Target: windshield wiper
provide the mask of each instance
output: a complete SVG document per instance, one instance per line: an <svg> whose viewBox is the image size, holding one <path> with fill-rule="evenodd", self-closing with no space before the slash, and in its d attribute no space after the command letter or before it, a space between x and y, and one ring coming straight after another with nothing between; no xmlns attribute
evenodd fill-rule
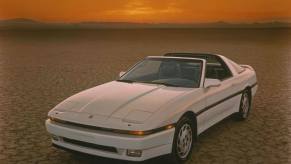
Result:
<svg viewBox="0 0 291 164"><path fill-rule="evenodd" d="M180 87L180 86L172 84L160 82L145 81L137 81L131 80L121 79L117 79L119 80L115 80L119 82L132 83L137 82L138 83L142 83L155 84L167 86L174 87Z"/></svg>
<svg viewBox="0 0 291 164"><path fill-rule="evenodd" d="M147 82L143 81L140 83L144 83L155 84L167 86L174 87L180 87L180 86L173 84L166 83L162 82Z"/></svg>
<svg viewBox="0 0 291 164"><path fill-rule="evenodd" d="M121 82L132 83L137 81L123 79L119 79L115 81Z"/></svg>

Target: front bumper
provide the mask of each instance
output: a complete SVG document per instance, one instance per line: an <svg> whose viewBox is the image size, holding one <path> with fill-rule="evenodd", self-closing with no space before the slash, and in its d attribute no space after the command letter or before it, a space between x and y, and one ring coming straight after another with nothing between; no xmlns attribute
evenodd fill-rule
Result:
<svg viewBox="0 0 291 164"><path fill-rule="evenodd" d="M49 120L46 120L46 127L48 132L52 135L59 137L58 141L54 139L52 141L54 145L68 149L85 153L104 157L124 160L135 161L141 161L156 157L162 155L171 153L172 149L172 144L174 136L175 128L171 129L149 135L143 136L137 136L127 135L101 131L92 130L78 127L68 126L58 124L53 122ZM128 156L126 152L128 149L133 150L142 150L142 153L141 157L132 157ZM107 151L107 149L103 149L104 148L112 148L117 151ZM95 146L85 146L89 144L93 144ZM68 141L75 141L73 142L66 142ZM78 144L80 143L86 143L84 144ZM102 149L99 149L100 146Z"/></svg>

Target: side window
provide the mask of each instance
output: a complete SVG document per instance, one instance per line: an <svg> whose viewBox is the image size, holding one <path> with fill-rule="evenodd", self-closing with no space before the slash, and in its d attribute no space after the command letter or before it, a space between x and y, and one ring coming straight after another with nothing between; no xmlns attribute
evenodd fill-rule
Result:
<svg viewBox="0 0 291 164"><path fill-rule="evenodd" d="M232 74L231 72L225 63L222 59L216 56L208 56L206 60L207 61L206 70L206 78L209 78L223 80L228 78L232 76Z"/></svg>

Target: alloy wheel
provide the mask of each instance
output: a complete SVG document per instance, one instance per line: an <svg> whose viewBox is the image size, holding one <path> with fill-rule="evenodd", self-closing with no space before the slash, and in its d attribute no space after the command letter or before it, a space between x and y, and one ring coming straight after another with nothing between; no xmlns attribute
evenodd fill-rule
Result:
<svg viewBox="0 0 291 164"><path fill-rule="evenodd" d="M242 110L242 114L243 118L247 118L249 110L249 106L250 106L248 93L244 93L242 96L242 107L241 105Z"/></svg>
<svg viewBox="0 0 291 164"><path fill-rule="evenodd" d="M180 158L186 158L190 151L191 151L192 143L193 136L191 127L190 125L186 123L180 129L179 134L178 132L177 143L177 152Z"/></svg>

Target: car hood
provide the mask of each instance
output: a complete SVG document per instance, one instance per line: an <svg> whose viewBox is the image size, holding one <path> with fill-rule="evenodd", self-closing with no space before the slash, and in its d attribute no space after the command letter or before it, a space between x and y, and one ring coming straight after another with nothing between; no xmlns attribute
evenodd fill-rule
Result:
<svg viewBox="0 0 291 164"><path fill-rule="evenodd" d="M166 104L172 101L191 90L190 88L172 87L167 87L162 85L139 83L129 83L114 81L86 90L81 92L67 99L55 107L55 111L58 111L64 113L74 113L75 118L77 114L82 115L89 115L95 116L104 123L108 118L120 119L125 122L134 123L143 123Z"/></svg>

